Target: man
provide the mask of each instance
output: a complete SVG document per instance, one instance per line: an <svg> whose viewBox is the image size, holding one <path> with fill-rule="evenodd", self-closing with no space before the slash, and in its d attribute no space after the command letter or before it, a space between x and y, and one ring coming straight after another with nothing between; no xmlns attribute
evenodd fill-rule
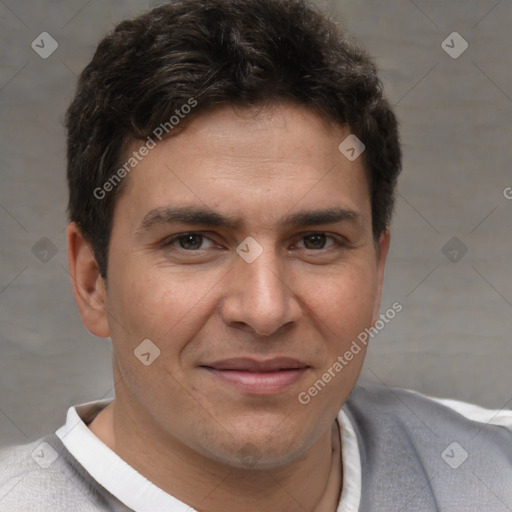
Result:
<svg viewBox="0 0 512 512"><path fill-rule="evenodd" d="M63 428L29 445L11 448L1 454L0 511L93 511L312 511L511 510L511 415L451 401L437 401L408 391L356 385L372 331L401 311L398 302L379 315L381 292L395 185L401 164L396 122L369 57L314 8L299 0L177 0L120 25L103 40L79 80L76 96L68 111L69 265L75 299L84 324L94 335L112 338L115 399L71 407Z"/></svg>

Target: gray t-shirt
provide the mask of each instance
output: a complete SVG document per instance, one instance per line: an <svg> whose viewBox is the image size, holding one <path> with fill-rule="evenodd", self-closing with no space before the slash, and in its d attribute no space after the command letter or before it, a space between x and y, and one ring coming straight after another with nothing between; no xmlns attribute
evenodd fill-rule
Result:
<svg viewBox="0 0 512 512"><path fill-rule="evenodd" d="M343 485L357 488L358 503L354 507L361 512L461 511L512 512L512 411L491 411L460 402L436 400L414 392L366 383L357 385L342 411L350 423L357 450L356 471L345 472ZM101 511L124 512L132 510L97 481L72 454L57 435L52 434L27 445L7 448L0 452L0 512L78 512ZM337 512L346 512L341 503Z"/></svg>

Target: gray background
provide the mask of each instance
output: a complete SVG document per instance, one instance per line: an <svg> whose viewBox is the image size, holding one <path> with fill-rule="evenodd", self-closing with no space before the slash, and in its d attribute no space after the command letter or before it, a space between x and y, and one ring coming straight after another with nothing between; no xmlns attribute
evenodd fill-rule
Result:
<svg viewBox="0 0 512 512"><path fill-rule="evenodd" d="M382 306L382 312L399 300L404 309L373 339L363 374L371 380L411 388L433 395L458 398L494 408L512 407L511 343L512 321L512 283L510 265L512 258L512 200L505 199L504 190L512 186L511 149L512 99L511 66L512 30L512 1L504 0L411 1L343 0L322 3L370 52L381 71L387 94L400 120L404 159ZM96 338L84 329L74 304L67 269L65 238L66 202L63 115L73 95L77 75L88 62L99 39L119 20L148 8L149 2L84 0L61 1L5 0L0 1L0 326L0 444L24 442L56 429L63 423L68 406L112 395L110 341ZM44 60L31 48L31 42L45 30L58 41L58 50ZM440 45L455 30L470 44L461 56L453 60ZM455 236L458 246L442 248Z"/></svg>

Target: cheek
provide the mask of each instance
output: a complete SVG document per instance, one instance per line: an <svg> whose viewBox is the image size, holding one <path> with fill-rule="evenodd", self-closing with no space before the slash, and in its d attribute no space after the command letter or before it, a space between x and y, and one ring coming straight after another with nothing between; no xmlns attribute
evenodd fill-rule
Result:
<svg viewBox="0 0 512 512"><path fill-rule="evenodd" d="M320 322L318 329L325 333L328 339L336 338L337 343L347 342L347 338L355 336L362 330L371 324L373 311L377 296L376 281L376 271L369 265L345 267L329 275L310 275L307 281L303 282L304 297L309 297L307 301L314 314L314 318Z"/></svg>
<svg viewBox="0 0 512 512"><path fill-rule="evenodd" d="M212 289L221 278L214 272L209 274L175 269L158 265L151 268L137 268L137 265L125 263L113 272L111 278L112 282L108 296L108 304L112 336L118 355L129 363L134 350L144 339L149 339L161 350L163 358L178 361L179 353L206 321L214 308Z"/></svg>
<svg viewBox="0 0 512 512"><path fill-rule="evenodd" d="M376 298L376 276L371 267L367 266L359 270L353 267L350 271L341 272L325 280L313 279L310 284L316 283L321 293L314 294L314 304L310 303L314 309L315 329L322 339L322 343L318 344L317 360L318 364L299 397L299 402L315 409L315 416L328 418L337 413L350 394L359 376L366 355L366 344L357 337L371 326L373 309Z"/></svg>

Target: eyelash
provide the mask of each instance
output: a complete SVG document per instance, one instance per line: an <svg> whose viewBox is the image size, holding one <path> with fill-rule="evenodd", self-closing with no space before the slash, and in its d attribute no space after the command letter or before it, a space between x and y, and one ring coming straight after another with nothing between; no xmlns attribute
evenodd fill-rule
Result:
<svg viewBox="0 0 512 512"><path fill-rule="evenodd" d="M177 234L162 241L158 246L163 249L176 250L181 252L198 253L208 249L202 249L188 250L181 247L172 247L174 243L179 241L182 238L193 235L198 235L204 238L200 241L202 242L205 239L209 240L214 243L216 242L206 235L200 232L187 232L183 233ZM348 247L348 242L342 237L328 234L325 232L314 231L301 235L300 240L302 241L306 238L313 235L322 235L333 241L334 245L330 247L317 249L309 249L305 248L306 251L317 252L333 250L337 246L339 248Z"/></svg>

